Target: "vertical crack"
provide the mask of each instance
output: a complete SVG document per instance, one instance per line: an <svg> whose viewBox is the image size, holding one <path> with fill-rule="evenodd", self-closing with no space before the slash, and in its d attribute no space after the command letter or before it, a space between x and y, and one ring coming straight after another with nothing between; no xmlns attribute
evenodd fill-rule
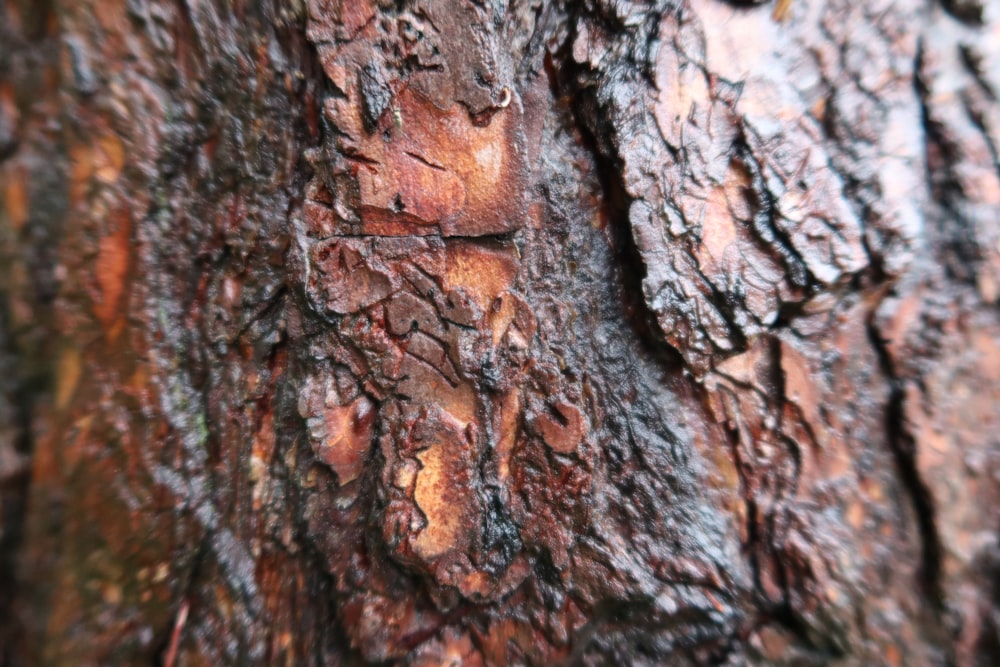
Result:
<svg viewBox="0 0 1000 667"><path fill-rule="evenodd" d="M877 355L880 368L890 385L890 393L885 412L885 428L889 445L898 468L900 478L912 503L921 540L921 562L919 578L923 592L939 616L944 610L944 599L941 579L942 543L936 524L936 513L931 492L921 477L917 466L916 453L917 443L905 424L905 382L899 375L886 343L875 322L875 310L866 321L866 328L869 339Z"/></svg>
<svg viewBox="0 0 1000 667"><path fill-rule="evenodd" d="M10 338L7 302L4 298L0 311L0 351L7 380L0 401L0 410L7 423L0 436L9 441L0 444L0 618L8 620L0 625L0 665L13 664L16 656L20 623L15 608L20 587L19 578L18 556L24 537L31 468L30 463L33 446L31 420L38 388L23 380L23 371L14 360L19 359L17 347Z"/></svg>
<svg viewBox="0 0 1000 667"><path fill-rule="evenodd" d="M646 303L643 286L647 271L633 235L629 215L630 208L634 200L626 188L621 160L616 150L611 121L598 98L597 89L584 83L587 69L572 58L572 46L581 21L585 20L584 8L571 4L566 22L570 29L564 42L546 58L546 68L556 99L567 99L569 121L578 133L580 140L593 159L601 189L602 212L608 222L609 237L617 266L626 319L647 353L670 367L680 367L683 363L680 352L664 339L655 316Z"/></svg>

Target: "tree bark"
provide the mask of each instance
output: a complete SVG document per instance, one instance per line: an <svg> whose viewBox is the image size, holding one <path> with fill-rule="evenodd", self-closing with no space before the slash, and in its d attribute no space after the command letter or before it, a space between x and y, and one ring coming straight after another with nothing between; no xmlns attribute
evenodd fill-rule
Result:
<svg viewBox="0 0 1000 667"><path fill-rule="evenodd" d="M260 0L7 0L0 9L0 366L0 665L71 664L756 665L992 665L1000 661L1000 3L983 0L776 0L772 3L707 0Z"/></svg>

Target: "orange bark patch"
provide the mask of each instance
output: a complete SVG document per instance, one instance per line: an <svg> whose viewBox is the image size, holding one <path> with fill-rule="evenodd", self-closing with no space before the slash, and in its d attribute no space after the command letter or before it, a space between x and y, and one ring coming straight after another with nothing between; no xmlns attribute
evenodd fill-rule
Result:
<svg viewBox="0 0 1000 667"><path fill-rule="evenodd" d="M726 251L730 246L738 241L738 234L735 222L730 214L725 188L717 187L710 190L703 211L704 216L702 242L709 256L700 258L703 266L709 263L714 265L721 261Z"/></svg>
<svg viewBox="0 0 1000 667"><path fill-rule="evenodd" d="M56 385L56 398L55 403L57 410L62 411L67 408L74 394L80 379L82 366L82 361L80 351L73 347L67 347L63 351L59 361Z"/></svg>
<svg viewBox="0 0 1000 667"><path fill-rule="evenodd" d="M427 520L427 525L412 541L413 550L424 560L434 559L450 551L462 549L465 541L463 537L474 523L470 503L468 445L457 427L444 423L438 423L436 431L436 441L417 456L423 467L417 476L414 494L414 499Z"/></svg>
<svg viewBox="0 0 1000 667"><path fill-rule="evenodd" d="M456 104L444 112L409 88L399 94L394 107L384 115L375 133L368 134L354 123L359 139L355 174L358 180L363 233L440 233L447 236L479 236L503 233L522 227L526 209L527 168L520 131L521 111L517 104L495 112L489 122L475 124L463 106ZM403 228L396 231L390 223L395 219L408 223L407 227L425 227L426 231ZM338 119L350 111L337 109Z"/></svg>
<svg viewBox="0 0 1000 667"><path fill-rule="evenodd" d="M356 239L343 238L315 244L311 250L311 260L321 277L313 277L319 298L330 311L341 314L356 312L387 297L392 291L391 280L385 273L372 266L367 260L369 249L365 243Z"/></svg>
<svg viewBox="0 0 1000 667"><path fill-rule="evenodd" d="M0 118L6 118L9 126L16 129L18 124L20 114L17 105L13 86L9 83L0 83Z"/></svg>
<svg viewBox="0 0 1000 667"><path fill-rule="evenodd" d="M112 133L98 139L94 152L94 166L96 178L105 184L111 184L118 180L125 163L125 151L121 140L117 135Z"/></svg>
<svg viewBox="0 0 1000 667"><path fill-rule="evenodd" d="M16 231L20 230L28 219L29 209L29 200L26 175L22 169L14 168L4 173L4 206L11 228Z"/></svg>
<svg viewBox="0 0 1000 667"><path fill-rule="evenodd" d="M351 38L371 20L376 10L375 2L371 0L352 0L348 2L343 2L339 0L309 0L306 4L310 16L309 31L310 40L319 41L331 41L335 38Z"/></svg>
<svg viewBox="0 0 1000 667"><path fill-rule="evenodd" d="M90 180L94 172L94 150L87 144L76 144L69 147L70 169L70 199L72 204L77 204L83 200L89 187Z"/></svg>
<svg viewBox="0 0 1000 667"><path fill-rule="evenodd" d="M782 341L780 362L785 384L785 391L786 399L799 408L804 419L821 447L827 443L826 431L819 412L821 400L814 378L819 374L814 374L807 359L793 347Z"/></svg>
<svg viewBox="0 0 1000 667"><path fill-rule="evenodd" d="M469 241L449 241L446 245L445 291L453 289L462 289L473 298L483 311L488 312L497 298L510 288L517 271L517 263L512 251L507 248Z"/></svg>
<svg viewBox="0 0 1000 667"><path fill-rule="evenodd" d="M730 163L723 184L709 188L704 202L691 202L695 217L702 216L702 246L698 252L699 262L704 271L715 273L733 270L731 257L745 240L744 221L752 219L753 213L747 192L751 189L750 174L738 161Z"/></svg>
<svg viewBox="0 0 1000 667"><path fill-rule="evenodd" d="M129 265L131 233L131 220L129 212L125 209L119 209L112 213L113 230L99 241L96 269L96 277L100 298L94 306L95 313L106 329L110 329L121 312L122 296L125 290L125 280Z"/></svg>
<svg viewBox="0 0 1000 667"><path fill-rule="evenodd" d="M441 638L428 643L421 647L420 653L409 662L414 667L475 667L482 667L484 663L482 656L472 642L468 635L460 634L454 629L448 628Z"/></svg>
<svg viewBox="0 0 1000 667"><path fill-rule="evenodd" d="M363 165L356 169L362 206L362 216L368 227L374 224L385 226L395 218L400 218L417 225L436 225L440 220L459 215L465 203L465 189L461 180L452 172L439 165L430 165L409 152L386 150L380 169Z"/></svg>
<svg viewBox="0 0 1000 667"><path fill-rule="evenodd" d="M368 398L361 396L349 405L327 408L324 413L326 437L314 447L317 457L336 472L339 483L343 485L359 477L362 472L372 443L375 411L374 406Z"/></svg>
<svg viewBox="0 0 1000 667"><path fill-rule="evenodd" d="M574 452L587 432L586 424L580 411L574 406L565 402L560 402L553 405L549 413L542 413L535 418L532 424L533 428L553 451L564 454L568 454Z"/></svg>
<svg viewBox="0 0 1000 667"><path fill-rule="evenodd" d="M405 378L398 386L398 393L418 400L424 404L431 404L437 406L463 427L476 420L477 405L475 392L470 384L462 382L454 385L448 378L446 372L408 353L404 358L400 369Z"/></svg>

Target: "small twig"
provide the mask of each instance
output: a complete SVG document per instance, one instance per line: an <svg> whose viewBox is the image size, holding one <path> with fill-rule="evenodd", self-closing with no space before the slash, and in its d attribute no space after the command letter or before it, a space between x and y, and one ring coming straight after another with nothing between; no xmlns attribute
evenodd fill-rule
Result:
<svg viewBox="0 0 1000 667"><path fill-rule="evenodd" d="M176 656L178 651L181 633L188 617L189 609L189 602L185 600L182 604L180 609L176 618L169 645L164 661L164 667L174 667Z"/></svg>
<svg viewBox="0 0 1000 667"><path fill-rule="evenodd" d="M789 18L792 0L778 0L774 8L772 15L772 19L777 22L782 23L786 21Z"/></svg>

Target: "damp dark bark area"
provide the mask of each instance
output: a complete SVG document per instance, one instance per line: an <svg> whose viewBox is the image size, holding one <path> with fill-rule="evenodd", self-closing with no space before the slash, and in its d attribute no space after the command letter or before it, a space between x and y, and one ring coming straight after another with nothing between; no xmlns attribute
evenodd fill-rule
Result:
<svg viewBox="0 0 1000 667"><path fill-rule="evenodd" d="M732 3L721 0L4 0L0 19L0 665L610 665L998 665L1000 650L1000 4L986 0L784 0Z"/></svg>

